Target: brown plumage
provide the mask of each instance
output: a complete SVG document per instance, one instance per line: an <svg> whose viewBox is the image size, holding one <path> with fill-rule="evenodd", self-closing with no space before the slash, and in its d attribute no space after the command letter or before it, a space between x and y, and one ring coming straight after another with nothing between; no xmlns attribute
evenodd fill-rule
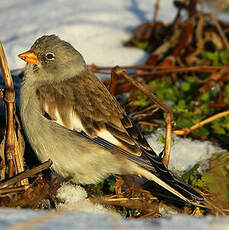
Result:
<svg viewBox="0 0 229 230"><path fill-rule="evenodd" d="M133 127L131 121L129 120L121 106L117 103L113 96L109 93L106 87L96 78L89 72L85 73L70 79L55 83L43 85L37 89L37 95L40 101L42 112L48 114L50 118L61 124L62 122L67 128L78 131L81 128L88 136L92 137L100 136L100 132L108 132L114 137L113 144L117 144L121 147L133 154L140 156L141 152L139 145L135 140L137 134L135 130L135 137L129 134L121 121L126 121L126 125L130 128ZM76 125L77 120L80 124ZM109 137L106 139L112 141ZM59 115L57 117L57 110Z"/></svg>

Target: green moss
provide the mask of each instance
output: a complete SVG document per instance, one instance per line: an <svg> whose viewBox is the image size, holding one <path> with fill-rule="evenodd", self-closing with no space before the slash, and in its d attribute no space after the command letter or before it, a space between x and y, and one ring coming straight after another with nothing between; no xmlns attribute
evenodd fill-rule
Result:
<svg viewBox="0 0 229 230"><path fill-rule="evenodd" d="M202 86L197 80L197 77L193 76L188 76L181 80L174 82L170 76L167 76L166 78L154 80L149 82L149 86L152 88L152 92L163 102L170 102L171 107L170 108L174 114L174 120L176 125L176 129L180 129L190 127L218 112L211 104L218 103L219 92L223 93L222 90L226 93L223 94L225 95L224 102L229 103L229 83L222 87L223 86L216 87L207 91L196 98L196 95L198 95ZM219 135L229 136L229 116L219 119L196 130L192 131L193 134L204 137L209 137ZM145 107L154 104L150 99L141 92L138 92L137 96L135 101L134 101L129 104L138 107ZM142 130L146 132L152 132L157 128L153 127L141 126ZM164 117L161 117L161 124L158 119L158 118L152 122L158 124L161 128L164 123Z"/></svg>
<svg viewBox="0 0 229 230"><path fill-rule="evenodd" d="M229 164L229 156L228 158L226 154L223 158L224 155L216 153L212 155L211 159L209 160L209 164L210 166L208 170L201 175L198 171L199 165L199 164L194 165L193 168L186 172L182 177L184 181L192 185L193 186L200 188L206 188L212 193L216 194L220 197L221 197L227 202L229 202L229 172L228 168Z"/></svg>
<svg viewBox="0 0 229 230"><path fill-rule="evenodd" d="M212 61L212 65L217 66L228 65L229 63L229 52L227 51L216 51L214 52L204 51L202 54L203 59Z"/></svg>
<svg viewBox="0 0 229 230"><path fill-rule="evenodd" d="M149 46L149 42L136 42L137 47L139 48L147 51Z"/></svg>
<svg viewBox="0 0 229 230"><path fill-rule="evenodd" d="M158 142L161 142L164 146L165 142L165 137L161 136L160 136L158 140L160 141Z"/></svg>

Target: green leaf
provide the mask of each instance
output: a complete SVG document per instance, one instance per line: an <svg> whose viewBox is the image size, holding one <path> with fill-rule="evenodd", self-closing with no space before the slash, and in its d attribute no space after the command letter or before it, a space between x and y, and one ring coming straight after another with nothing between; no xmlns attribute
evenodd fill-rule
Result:
<svg viewBox="0 0 229 230"><path fill-rule="evenodd" d="M229 94L229 84L226 84L224 87L224 91L228 94Z"/></svg>
<svg viewBox="0 0 229 230"><path fill-rule="evenodd" d="M224 128L223 127L223 123L222 123L218 120L214 121L211 123L212 130L213 129L216 134L221 134L222 135L226 134L226 132Z"/></svg>
<svg viewBox="0 0 229 230"><path fill-rule="evenodd" d="M197 81L195 77L191 76L187 78L187 81L190 83L196 83Z"/></svg>
<svg viewBox="0 0 229 230"><path fill-rule="evenodd" d="M183 82L181 86L181 89L184 91L189 91L191 88L191 84L187 82Z"/></svg>
<svg viewBox="0 0 229 230"><path fill-rule="evenodd" d="M137 47L144 50L148 50L147 49L149 45L149 42L136 42Z"/></svg>
<svg viewBox="0 0 229 230"><path fill-rule="evenodd" d="M207 102L206 102L199 107L203 114L209 114L213 112L214 112L214 108L211 108Z"/></svg>
<svg viewBox="0 0 229 230"><path fill-rule="evenodd" d="M204 101L205 102L210 100L210 92L205 92L207 93L202 94L199 98L200 101Z"/></svg>
<svg viewBox="0 0 229 230"><path fill-rule="evenodd" d="M179 128L177 129L182 128L189 127L193 125L192 121L190 120L185 119L181 117L178 117L177 121L176 119L176 128Z"/></svg>
<svg viewBox="0 0 229 230"><path fill-rule="evenodd" d="M199 122L203 119L203 116L199 115L195 115L194 117L193 115L191 119L193 124L195 124Z"/></svg>
<svg viewBox="0 0 229 230"><path fill-rule="evenodd" d="M212 61L214 66L219 66L220 64L220 60L218 59L220 59L218 51L214 52L205 51L202 53L202 57L207 60L211 60Z"/></svg>
<svg viewBox="0 0 229 230"><path fill-rule="evenodd" d="M228 170L226 166L227 164L228 166L229 161L228 157L221 157L222 155L221 153L220 156L216 158L214 156L212 160L211 158L210 164L210 168L207 172L202 175L202 179L204 182L205 187L206 187L212 192L216 194L217 194L218 197L223 197L228 203L229 199L229 189L228 191L229 185L229 177Z"/></svg>
<svg viewBox="0 0 229 230"><path fill-rule="evenodd" d="M224 65L228 65L229 63L229 51L220 51L219 55L221 60L221 63Z"/></svg>
<svg viewBox="0 0 229 230"><path fill-rule="evenodd" d="M210 133L210 131L205 127L201 127L197 129L193 131L192 130L193 134L194 134L198 136L200 136L207 137Z"/></svg>
<svg viewBox="0 0 229 230"><path fill-rule="evenodd" d="M195 177L198 167L199 169L199 164L195 164L191 169L183 174L182 179L187 183L191 183L192 185L192 181L195 179L196 175Z"/></svg>
<svg viewBox="0 0 229 230"><path fill-rule="evenodd" d="M202 57L207 60L211 60L212 61L214 66L228 65L229 63L229 51L217 51L213 52L205 51L202 53Z"/></svg>
<svg viewBox="0 0 229 230"><path fill-rule="evenodd" d="M160 136L158 140L163 144L165 144L165 137L161 136Z"/></svg>

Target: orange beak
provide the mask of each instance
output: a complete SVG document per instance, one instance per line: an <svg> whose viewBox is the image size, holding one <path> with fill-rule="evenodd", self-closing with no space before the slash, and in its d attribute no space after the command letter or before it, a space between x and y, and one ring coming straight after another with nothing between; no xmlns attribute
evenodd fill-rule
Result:
<svg viewBox="0 0 229 230"><path fill-rule="evenodd" d="M20 54L17 56L26 62L32 64L38 64L39 62L37 57L35 53L34 55L34 53L30 51L26 51L26 52Z"/></svg>

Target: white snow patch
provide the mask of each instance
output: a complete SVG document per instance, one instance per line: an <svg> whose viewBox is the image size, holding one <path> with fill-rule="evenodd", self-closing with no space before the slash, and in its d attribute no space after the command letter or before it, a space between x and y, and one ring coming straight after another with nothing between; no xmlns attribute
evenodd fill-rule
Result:
<svg viewBox="0 0 229 230"><path fill-rule="evenodd" d="M74 185L67 183L65 183L58 189L57 194L57 198L64 202L59 204L59 207L77 202L81 200L85 200L87 197L87 193L85 190L85 189L78 185Z"/></svg>
<svg viewBox="0 0 229 230"><path fill-rule="evenodd" d="M215 144L209 141L192 140L190 139L172 135L172 141L171 152L170 156L169 169L179 175L182 175L185 171L189 170L198 162L205 162L215 153L223 153L228 152ZM164 130L157 130L155 133L147 137L147 140L156 153L160 153L163 149L163 144L159 140L160 136L164 136ZM206 168L205 164L200 165Z"/></svg>
<svg viewBox="0 0 229 230"><path fill-rule="evenodd" d="M81 186L68 183L64 183L58 190L56 195L57 199L61 200L61 203L56 203L57 209L77 210L90 212L95 213L99 213L110 214L114 215L115 213L99 204L96 204L92 203L88 198L87 200L88 195L85 189Z"/></svg>
<svg viewBox="0 0 229 230"><path fill-rule="evenodd" d="M94 64L106 66L123 65L143 64L147 57L146 53L139 49L122 47L122 42L128 40L131 35L131 31L135 26L144 22L152 20L155 1L149 0L117 0L113 1L101 0L48 0L0 0L0 21L5 23L1 23L1 34L0 38L3 43L9 63L10 69L21 68L26 64L16 56L29 49L36 39L45 34L56 34L73 45L77 50L81 52L88 64ZM173 3L169 0L166 1L162 0L158 18L165 20L172 20L175 14L175 9L173 12Z"/></svg>

